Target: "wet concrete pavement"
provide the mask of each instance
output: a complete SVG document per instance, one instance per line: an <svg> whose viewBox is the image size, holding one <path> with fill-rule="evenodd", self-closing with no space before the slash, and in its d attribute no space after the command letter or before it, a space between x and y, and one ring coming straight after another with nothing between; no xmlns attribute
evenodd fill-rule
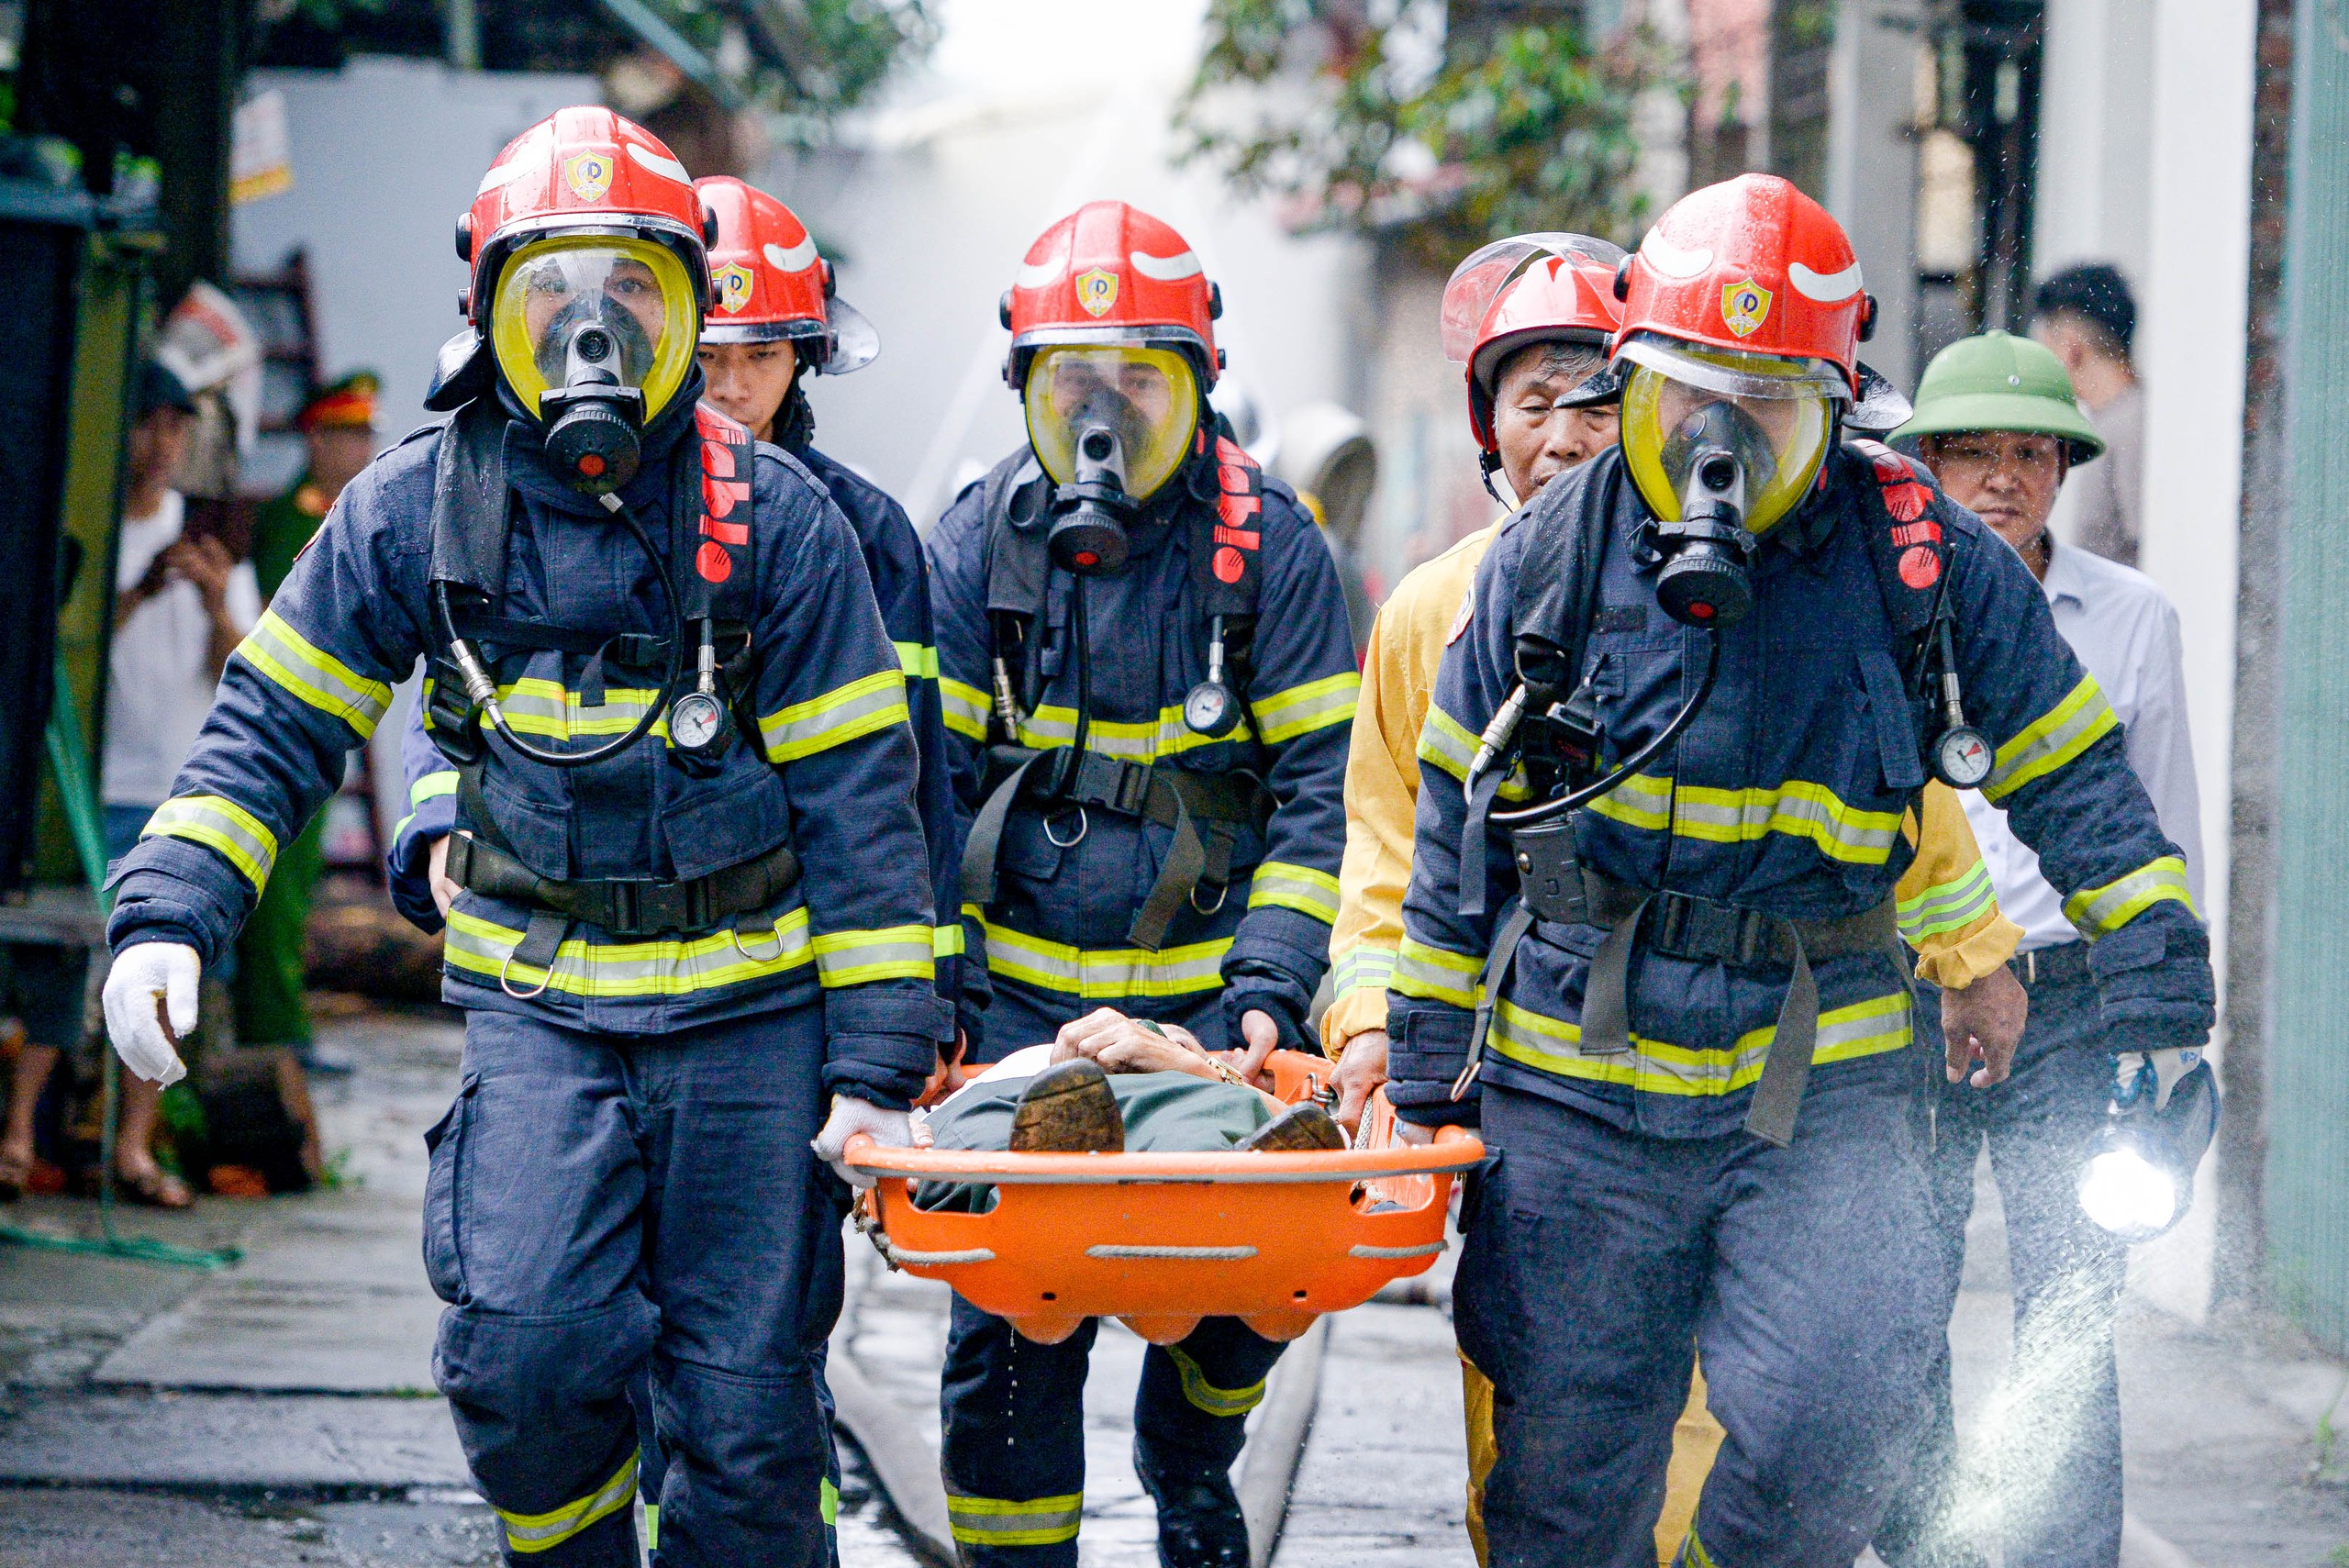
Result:
<svg viewBox="0 0 2349 1568"><path fill-rule="evenodd" d="M337 1021L329 1035L358 1073L317 1085L329 1151L344 1151L345 1189L263 1204L206 1200L190 1215L127 1212L124 1230L192 1245L241 1244L245 1262L217 1275L0 1244L0 1568L65 1568L167 1561L181 1568L316 1563L426 1568L495 1562L495 1519L468 1488L444 1407L429 1390L433 1302L417 1261L423 1129L444 1107L454 1083L460 1034L440 1016L371 1013ZM2333 1452L2349 1373L2274 1325L2249 1318L2197 1329L2133 1304L2121 1330L2132 1527L2125 1568L2339 1568L2349 1560L2349 1460ZM1311 1427L1275 1568L1466 1568L1457 1364L1441 1306L1374 1305L1332 1320ZM937 1367L946 1298L941 1287L885 1273L862 1240L850 1240L855 1289L835 1354L852 1357L918 1471L935 1454ZM1141 1342L1105 1327L1088 1390L1086 1568L1144 1568L1154 1561L1150 1509L1130 1474L1127 1418ZM2007 1305L1994 1199L1979 1218L1954 1334L1962 1418L1976 1430L2005 1366ZM850 1449L841 1518L842 1561L852 1568L908 1568L923 1559L874 1492L862 1456ZM61 1234L79 1234L93 1218L87 1203L36 1199L9 1218ZM1987 1486L1993 1448L1978 1440L1968 1449Z"/></svg>

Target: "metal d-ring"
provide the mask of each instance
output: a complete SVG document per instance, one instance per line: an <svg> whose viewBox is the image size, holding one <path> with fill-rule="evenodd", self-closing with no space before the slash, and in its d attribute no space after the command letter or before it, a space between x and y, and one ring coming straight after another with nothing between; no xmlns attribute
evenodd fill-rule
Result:
<svg viewBox="0 0 2349 1568"><path fill-rule="evenodd" d="M1199 906L1197 896L1199 884L1194 883L1188 894L1188 898L1192 907L1203 916L1212 916L1219 912L1228 898L1229 884L1218 884L1218 895L1213 906Z"/></svg>
<svg viewBox="0 0 2349 1568"><path fill-rule="evenodd" d="M543 994L551 983L553 966L551 962L543 973L545 976L536 989L525 992L514 990L507 982L507 972L516 955L516 950L510 950L500 967L498 980L501 989L510 997L523 1000L533 999Z"/></svg>
<svg viewBox="0 0 2349 1568"><path fill-rule="evenodd" d="M730 923L725 928L738 954L750 962L762 965L774 962L782 957L785 945L779 929L774 930L776 945L774 953L763 958L750 951L741 943L739 925Z"/></svg>
<svg viewBox="0 0 2349 1568"><path fill-rule="evenodd" d="M1084 806L1080 806L1074 809L1079 824L1075 836L1064 842L1054 835L1052 827L1054 820L1064 819L1068 813L1063 813L1061 818L1046 817L1043 824L1043 830L1049 842L1063 850L1074 847L1084 841L1089 831L1089 818Z"/></svg>

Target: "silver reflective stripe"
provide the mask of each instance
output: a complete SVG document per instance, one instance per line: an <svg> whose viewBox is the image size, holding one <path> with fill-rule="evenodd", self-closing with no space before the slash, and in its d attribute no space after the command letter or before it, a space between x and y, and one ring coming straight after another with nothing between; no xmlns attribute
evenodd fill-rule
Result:
<svg viewBox="0 0 2349 1568"><path fill-rule="evenodd" d="M166 836L201 844L224 856L260 893L273 871L279 844L272 831L247 809L222 796L195 795L168 799L153 813L139 836Z"/></svg>
<svg viewBox="0 0 2349 1568"><path fill-rule="evenodd" d="M1231 943L1229 938L1149 952L1140 950L1085 950L1043 940L983 919L989 973L1043 988L1088 997L1159 996L1184 995L1219 987L1222 983L1220 964Z"/></svg>
<svg viewBox="0 0 2349 1568"><path fill-rule="evenodd" d="M944 720L948 728L969 739L985 740L988 729L990 705L985 694L963 683L948 678L941 678L940 690Z"/></svg>
<svg viewBox="0 0 2349 1568"><path fill-rule="evenodd" d="M1336 995L1341 997L1360 989L1386 989L1397 962L1397 953L1392 950L1372 947L1357 947L1338 955L1332 968L1333 984Z"/></svg>
<svg viewBox="0 0 2349 1568"><path fill-rule="evenodd" d="M1330 925L1336 922L1341 891L1337 878L1315 869L1268 860L1258 866L1253 873L1248 901L1251 909L1272 905L1290 908Z"/></svg>
<svg viewBox="0 0 2349 1568"><path fill-rule="evenodd" d="M273 683L305 704L342 719L362 741L371 737L392 701L390 685L365 678L301 636L273 610L267 610L234 651Z"/></svg>
<svg viewBox="0 0 2349 1568"><path fill-rule="evenodd" d="M1477 751L1477 738L1440 708L1430 705L1418 741L1417 757L1422 762L1433 764L1457 780L1464 780Z"/></svg>
<svg viewBox="0 0 2349 1568"><path fill-rule="evenodd" d="M1991 776L1981 786L1984 798L1996 802L2033 780L2052 773L2075 758L2119 722L2092 674L2084 674L2080 682L2050 712L2030 725L1998 749Z"/></svg>
<svg viewBox="0 0 2349 1568"><path fill-rule="evenodd" d="M909 926L868 931L859 930L829 933L816 937L813 945L822 984L828 988L855 985L889 978L929 978L934 974L935 938L930 927Z"/></svg>
<svg viewBox="0 0 2349 1568"><path fill-rule="evenodd" d="M904 675L893 668L854 681L804 703L793 705L760 719L761 735L770 762L786 763L907 720Z"/></svg>
<svg viewBox="0 0 2349 1568"><path fill-rule="evenodd" d="M2177 857L2164 856L2103 887L2080 890L2064 902L2065 916L2091 940L2115 931L2155 903L2169 900L2181 901L2191 914L2195 911L2183 860Z"/></svg>
<svg viewBox="0 0 2349 1568"><path fill-rule="evenodd" d="M1407 935L1388 982L1389 989L1408 996L1441 1001L1463 1007L1475 1006L1482 961L1471 955L1457 954L1419 942Z"/></svg>
<svg viewBox="0 0 2349 1568"><path fill-rule="evenodd" d="M950 1492L946 1499L951 1534L959 1544L1004 1547L1052 1545L1075 1539L1082 1523L1083 1494L1029 1499L1000 1499L968 1496Z"/></svg>
<svg viewBox="0 0 2349 1568"><path fill-rule="evenodd" d="M519 988L529 989L545 978L551 990L584 997L681 996L773 977L810 962L814 957L805 908L794 907L774 919L772 936L763 929L739 941L731 929L695 938L627 941L607 939L593 928L561 943L551 975L525 964L512 964L509 978ZM449 915L443 954L446 965L495 981L507 973L508 960L525 933L457 908Z"/></svg>
<svg viewBox="0 0 2349 1568"><path fill-rule="evenodd" d="M588 1527L634 1502L639 1458L632 1452L618 1472L596 1493L543 1514L527 1515L495 1509L504 1525L508 1546L514 1551L526 1555L548 1551L577 1536Z"/></svg>

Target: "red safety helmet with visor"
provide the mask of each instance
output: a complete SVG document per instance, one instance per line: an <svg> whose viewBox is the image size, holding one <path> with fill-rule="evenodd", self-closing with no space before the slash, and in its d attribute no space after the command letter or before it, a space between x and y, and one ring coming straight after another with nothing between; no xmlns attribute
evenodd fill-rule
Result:
<svg viewBox="0 0 2349 1568"><path fill-rule="evenodd" d="M1782 177L1749 174L1692 193L1666 211L1618 275L1625 310L1616 346L1617 365L1625 372L1621 439L1628 468L1642 497L1662 520L1678 521L1690 456L1727 443L1744 465L1745 527L1760 534L1794 511L1813 486L1842 417L1861 386L1856 348L1872 328L1875 308L1848 239L1828 212Z"/></svg>
<svg viewBox="0 0 2349 1568"><path fill-rule="evenodd" d="M1030 443L1045 471L1061 485L1073 483L1076 428L1085 420L1108 416L1119 428L1129 495L1140 500L1163 486L1193 451L1205 408L1205 396L1222 367L1212 328L1221 310L1220 295L1187 242L1171 227L1124 202L1093 202L1052 226L1030 246L999 312L1012 337L1005 380L1023 395Z"/></svg>
<svg viewBox="0 0 2349 1568"><path fill-rule="evenodd" d="M456 232L459 255L473 266L466 315L494 350L498 371L527 410L538 415L540 394L564 385L563 348L582 320L601 320L618 347L620 384L641 391L648 420L673 399L689 373L710 288L707 259L707 215L683 163L652 134L605 107L584 106L561 109L508 143L486 172Z"/></svg>
<svg viewBox="0 0 2349 1568"><path fill-rule="evenodd" d="M700 340L711 344L790 341L803 362L818 374L845 374L871 362L879 351L879 336L867 318L837 295L834 271L796 214L784 202L732 176L710 176L696 182L696 189L715 220L715 235L708 250L712 295Z"/></svg>
<svg viewBox="0 0 2349 1568"><path fill-rule="evenodd" d="M1482 247L1456 266L1444 292L1440 318L1441 340L1446 360L1464 366L1472 433L1488 458L1498 451L1493 415L1500 367L1513 351L1536 341L1563 341L1608 350L1621 320L1612 284L1625 253L1606 241L1575 233L1548 232L1511 237ZM1604 366L1562 401L1561 406L1594 406L1612 401L1621 390L1620 377Z"/></svg>

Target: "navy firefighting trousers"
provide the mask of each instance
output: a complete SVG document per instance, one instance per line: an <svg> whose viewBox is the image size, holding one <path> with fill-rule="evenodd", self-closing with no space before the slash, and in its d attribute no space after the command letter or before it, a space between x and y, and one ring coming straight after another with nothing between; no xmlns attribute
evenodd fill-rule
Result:
<svg viewBox="0 0 2349 1568"><path fill-rule="evenodd" d="M1454 1307L1462 1349L1494 1381L1497 1462L1487 1483L1485 1515L1493 1568L1645 1568L1653 1560L1675 1421L1687 1396L1693 1351L1702 1353L1711 1410L1727 1430L1681 1562L1729 1568L1846 1568L1865 1546L1901 1475L1921 1421L1927 1368L1940 1336L1925 1176L1906 1085L1813 1075L1791 1146L1781 1150L1742 1134L1684 1140L1644 1136L1549 1100L1487 1084L1482 1097L1483 1139L1499 1156L1469 1193Z"/></svg>
<svg viewBox="0 0 2349 1568"><path fill-rule="evenodd" d="M1083 1392L1097 1323L1089 1319L1061 1344L1043 1345L1020 1338L1008 1322L982 1312L956 1296L941 1385L944 1473L952 1530L966 1568L1075 1568L1085 1477ZM1146 1353L1134 1411L1136 1471L1154 1497L1182 1492L1226 1474L1243 1447L1246 1416L1263 1398L1266 1379L1283 1348L1231 1318L1208 1318L1179 1344L1151 1347Z"/></svg>
<svg viewBox="0 0 2349 1568"><path fill-rule="evenodd" d="M2088 1219L2077 1201L2077 1177L2111 1097L2113 1064L2095 992L2076 947L2039 952L2045 978L2030 984L2030 1016L2009 1081L1987 1095L1931 1078L1921 1106L1932 1113L1930 1164L1936 1218L1936 1305L1945 1322L1960 1292L1978 1154L1986 1143L2002 1201L2014 1302L2014 1352L1998 1440L1994 1516L2008 1568L2110 1568L2120 1561L2123 1503L2121 1438L2113 1326L2126 1277L2128 1247ZM1985 1502L1961 1496L1947 1347L1942 1343L1928 1388L1932 1409L1909 1483L1876 1532L1876 1548L1891 1568L1980 1568L1984 1559L1974 1542ZM1942 1054L1937 992L1920 985L1920 1033L1934 1059Z"/></svg>
<svg viewBox="0 0 2349 1568"><path fill-rule="evenodd" d="M639 1429L628 1396L632 1376L649 1366L654 1421L666 1459L659 1541L666 1568L751 1562L813 1568L828 1562L834 1503L829 1424L810 1361L839 1313L842 1267L835 1184L808 1149L823 1111L821 1008L809 1006L646 1038L570 1030L540 1018L470 1013L459 1096L433 1132L424 1226L427 1272L446 1302L434 1360L477 1486L502 1518L507 1562L546 1568L634 1568Z"/></svg>

